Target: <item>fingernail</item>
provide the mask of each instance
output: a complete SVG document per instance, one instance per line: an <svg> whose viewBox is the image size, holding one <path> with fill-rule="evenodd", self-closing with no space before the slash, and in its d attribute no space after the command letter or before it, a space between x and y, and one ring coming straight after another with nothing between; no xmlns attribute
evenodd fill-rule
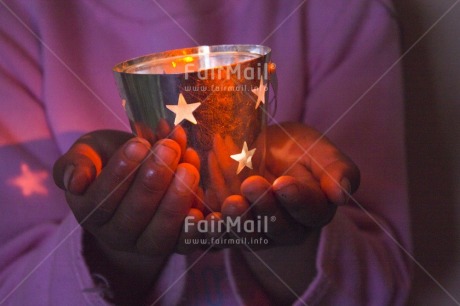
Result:
<svg viewBox="0 0 460 306"><path fill-rule="evenodd" d="M176 173L176 177L178 181L177 186L177 191L181 193L183 193L190 192L194 185L196 178L194 174L193 174L184 167L178 167L178 169Z"/></svg>
<svg viewBox="0 0 460 306"><path fill-rule="evenodd" d="M299 192L299 189L297 185L295 184L290 184L285 186L284 186L277 190L276 191L277 194L282 197L282 198L291 200L297 196Z"/></svg>
<svg viewBox="0 0 460 306"><path fill-rule="evenodd" d="M348 203L350 196L349 196L351 193L351 186L350 182L347 178L343 178L340 183L342 191L342 205L346 205Z"/></svg>
<svg viewBox="0 0 460 306"><path fill-rule="evenodd" d="M177 152L173 149L163 144L159 144L155 149L154 154L155 158L155 162L161 166L166 166L171 165L176 158L177 156Z"/></svg>
<svg viewBox="0 0 460 306"><path fill-rule="evenodd" d="M63 180L64 186L66 190L69 190L69 187L72 176L75 169L75 167L72 163L71 165L67 165L65 169Z"/></svg>
<svg viewBox="0 0 460 306"><path fill-rule="evenodd" d="M150 145L146 140L138 138L139 139L130 140L126 147L125 148L124 152L127 158L132 161L135 162L141 162L145 157L149 151L150 149Z"/></svg>

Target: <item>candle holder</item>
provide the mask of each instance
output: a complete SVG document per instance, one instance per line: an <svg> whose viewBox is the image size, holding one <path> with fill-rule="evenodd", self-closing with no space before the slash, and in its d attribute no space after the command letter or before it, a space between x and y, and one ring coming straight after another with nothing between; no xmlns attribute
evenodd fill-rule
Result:
<svg viewBox="0 0 460 306"><path fill-rule="evenodd" d="M148 140L153 144L158 140L178 133L185 134L187 147L195 151L200 161L200 200L210 211L220 211L221 204L228 195L240 193L240 184L249 175L263 175L265 167L265 129L267 121L266 113L270 75L269 68L271 50L267 47L258 45L217 45L181 49L151 54L126 61L114 66L114 73L125 110L130 122L132 130L135 134Z"/></svg>

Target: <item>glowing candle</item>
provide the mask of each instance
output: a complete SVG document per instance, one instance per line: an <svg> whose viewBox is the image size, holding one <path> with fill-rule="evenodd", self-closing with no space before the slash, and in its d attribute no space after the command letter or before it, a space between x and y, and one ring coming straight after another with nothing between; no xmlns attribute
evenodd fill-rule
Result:
<svg viewBox="0 0 460 306"><path fill-rule="evenodd" d="M212 210L218 210L224 198L232 194L238 194L241 182L249 175L263 174L264 169L265 141L263 132L266 125L269 73L274 71L274 66L270 62L270 49L264 46L252 45L219 45L217 46L205 46L161 52L137 58L118 64L114 70L121 96L134 133L149 140L152 144L159 139L167 137L179 129L185 133L188 147L194 149L200 159L201 186L203 190L205 205Z"/></svg>

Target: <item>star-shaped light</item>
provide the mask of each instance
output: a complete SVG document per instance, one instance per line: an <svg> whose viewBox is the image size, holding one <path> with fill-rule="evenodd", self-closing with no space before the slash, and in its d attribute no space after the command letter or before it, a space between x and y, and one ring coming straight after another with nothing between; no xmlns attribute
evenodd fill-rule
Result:
<svg viewBox="0 0 460 306"><path fill-rule="evenodd" d="M22 162L21 167L21 174L18 176L9 180L10 184L17 187L21 189L22 195L27 197L33 195L33 194L46 195L48 194L48 189L45 187L44 182L48 177L48 173L45 171L31 171L28 165Z"/></svg>
<svg viewBox="0 0 460 306"><path fill-rule="evenodd" d="M252 89L252 92L257 95L257 99L255 108L257 109L262 101L263 104L265 104L265 93L267 88L267 84L264 84L263 79L261 77L259 87Z"/></svg>
<svg viewBox="0 0 460 306"><path fill-rule="evenodd" d="M246 141L245 141L243 145L243 147L241 153L232 155L230 157L239 163L236 174L239 174L243 169L245 167L252 169L252 158L254 154L256 149L248 150L248 147Z"/></svg>
<svg viewBox="0 0 460 306"><path fill-rule="evenodd" d="M166 105L167 108L176 114L176 115L174 123L176 125L180 123L181 121L185 119L194 124L197 124L197 122L193 114L193 113L201 104L200 102L187 104L187 102L181 92L178 99L178 104L176 105Z"/></svg>

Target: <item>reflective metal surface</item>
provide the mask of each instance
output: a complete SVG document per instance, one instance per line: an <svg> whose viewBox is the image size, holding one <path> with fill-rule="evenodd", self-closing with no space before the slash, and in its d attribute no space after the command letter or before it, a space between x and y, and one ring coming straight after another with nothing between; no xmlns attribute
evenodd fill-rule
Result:
<svg viewBox="0 0 460 306"><path fill-rule="evenodd" d="M114 67L114 73L123 103L134 133L147 139L152 143L162 138L185 135L188 149L199 156L202 194L197 202L203 202L212 210L219 211L223 199L230 194L238 194L241 182L249 175L262 174L264 170L265 144L263 133L266 123L266 107L265 103L268 99L270 48L257 45L219 45L217 46L203 46L162 52L148 55L122 62Z"/></svg>

